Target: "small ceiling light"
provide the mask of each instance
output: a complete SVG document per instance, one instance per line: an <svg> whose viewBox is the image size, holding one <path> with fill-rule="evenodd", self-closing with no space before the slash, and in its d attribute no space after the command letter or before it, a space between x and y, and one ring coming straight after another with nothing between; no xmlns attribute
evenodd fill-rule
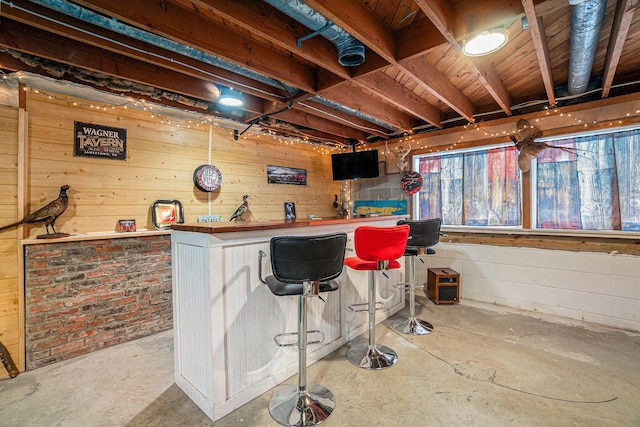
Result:
<svg viewBox="0 0 640 427"><path fill-rule="evenodd" d="M508 34L506 30L502 28L498 28L488 31L484 31L465 42L463 46L462 50L465 55L473 57L486 55L495 52L504 46L508 40Z"/></svg>
<svg viewBox="0 0 640 427"><path fill-rule="evenodd" d="M233 107L241 107L244 105L244 101L242 99L239 92L233 90L229 88L221 88L221 94L218 100L218 103L224 106Z"/></svg>

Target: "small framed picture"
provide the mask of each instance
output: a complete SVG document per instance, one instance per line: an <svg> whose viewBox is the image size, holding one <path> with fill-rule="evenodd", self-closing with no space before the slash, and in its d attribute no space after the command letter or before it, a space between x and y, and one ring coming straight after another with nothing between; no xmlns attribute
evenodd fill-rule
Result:
<svg viewBox="0 0 640 427"><path fill-rule="evenodd" d="M295 203L293 202L284 202L284 208L285 220L290 221L295 220L296 218Z"/></svg>
<svg viewBox="0 0 640 427"><path fill-rule="evenodd" d="M135 219L120 219L122 220L118 220L118 228L119 232L135 232L136 230L136 223Z"/></svg>

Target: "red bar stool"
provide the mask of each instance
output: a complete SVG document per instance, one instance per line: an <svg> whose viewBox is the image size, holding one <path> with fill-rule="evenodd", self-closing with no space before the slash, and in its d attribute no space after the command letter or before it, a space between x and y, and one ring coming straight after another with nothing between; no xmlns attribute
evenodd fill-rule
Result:
<svg viewBox="0 0 640 427"><path fill-rule="evenodd" d="M364 304L354 304L348 307L353 311L369 311L369 343L356 345L350 348L347 353L347 358L352 364L365 369L383 369L393 365L399 360L395 351L385 346L375 344L375 314L377 307L376 298L376 271L400 268L401 264L396 260L404 254L410 229L408 225L399 225L387 227L361 226L355 229L354 238L356 257L345 258L345 265L355 270L369 270L368 302ZM368 305L368 310L362 310L354 308L361 305Z"/></svg>
<svg viewBox="0 0 640 427"><path fill-rule="evenodd" d="M412 335L422 335L430 333L433 329L433 324L415 317L415 290L419 288L424 288L424 285L418 286L416 277L416 258L421 255L435 254L435 250L431 247L439 242L440 233L442 218L427 219L429 220L415 221L402 220L398 221L398 225L407 224L410 228L410 233L406 248L403 256L408 257L409 269L409 283L398 285L409 290L409 318L400 320L393 325L394 329L399 332ZM424 262L420 257L420 262Z"/></svg>
<svg viewBox="0 0 640 427"><path fill-rule="evenodd" d="M278 346L298 345L298 385L286 385L275 393L269 402L269 412L274 420L285 426L316 426L330 416L335 407L335 399L330 390L319 384L307 384L306 371L307 345L322 342L325 336L320 330L307 331L307 298L320 297L320 293L338 290L338 282L332 279L338 278L343 270L346 241L346 232L314 236L285 236L273 237L270 242L271 263L273 274L262 279L262 258L267 255L260 250L259 279L267 285L272 293L277 296L298 296L298 322L297 343L288 344L283 342L282 338L296 333L283 333L273 337ZM318 340L308 341L307 336L309 332L321 335Z"/></svg>

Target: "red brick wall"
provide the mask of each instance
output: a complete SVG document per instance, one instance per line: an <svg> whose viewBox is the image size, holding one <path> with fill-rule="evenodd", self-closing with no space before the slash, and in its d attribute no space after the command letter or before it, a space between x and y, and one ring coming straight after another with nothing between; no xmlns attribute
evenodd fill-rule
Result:
<svg viewBox="0 0 640 427"><path fill-rule="evenodd" d="M32 369L71 358L110 346L160 332L172 328L172 315L171 252L170 235L162 235L28 245L25 249L25 309L26 369Z"/></svg>

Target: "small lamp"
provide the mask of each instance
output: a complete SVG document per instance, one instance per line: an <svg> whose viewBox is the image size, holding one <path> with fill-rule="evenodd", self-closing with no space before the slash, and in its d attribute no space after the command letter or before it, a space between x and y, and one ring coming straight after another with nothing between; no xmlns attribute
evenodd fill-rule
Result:
<svg viewBox="0 0 640 427"><path fill-rule="evenodd" d="M483 31L465 42L462 48L463 53L467 56L473 57L487 55L496 51L503 47L508 42L508 32L503 28L497 28L489 31Z"/></svg>
<svg viewBox="0 0 640 427"><path fill-rule="evenodd" d="M217 102L223 106L232 107L241 107L245 104L241 97L239 92L233 90L229 88L222 88L220 97L219 97Z"/></svg>

